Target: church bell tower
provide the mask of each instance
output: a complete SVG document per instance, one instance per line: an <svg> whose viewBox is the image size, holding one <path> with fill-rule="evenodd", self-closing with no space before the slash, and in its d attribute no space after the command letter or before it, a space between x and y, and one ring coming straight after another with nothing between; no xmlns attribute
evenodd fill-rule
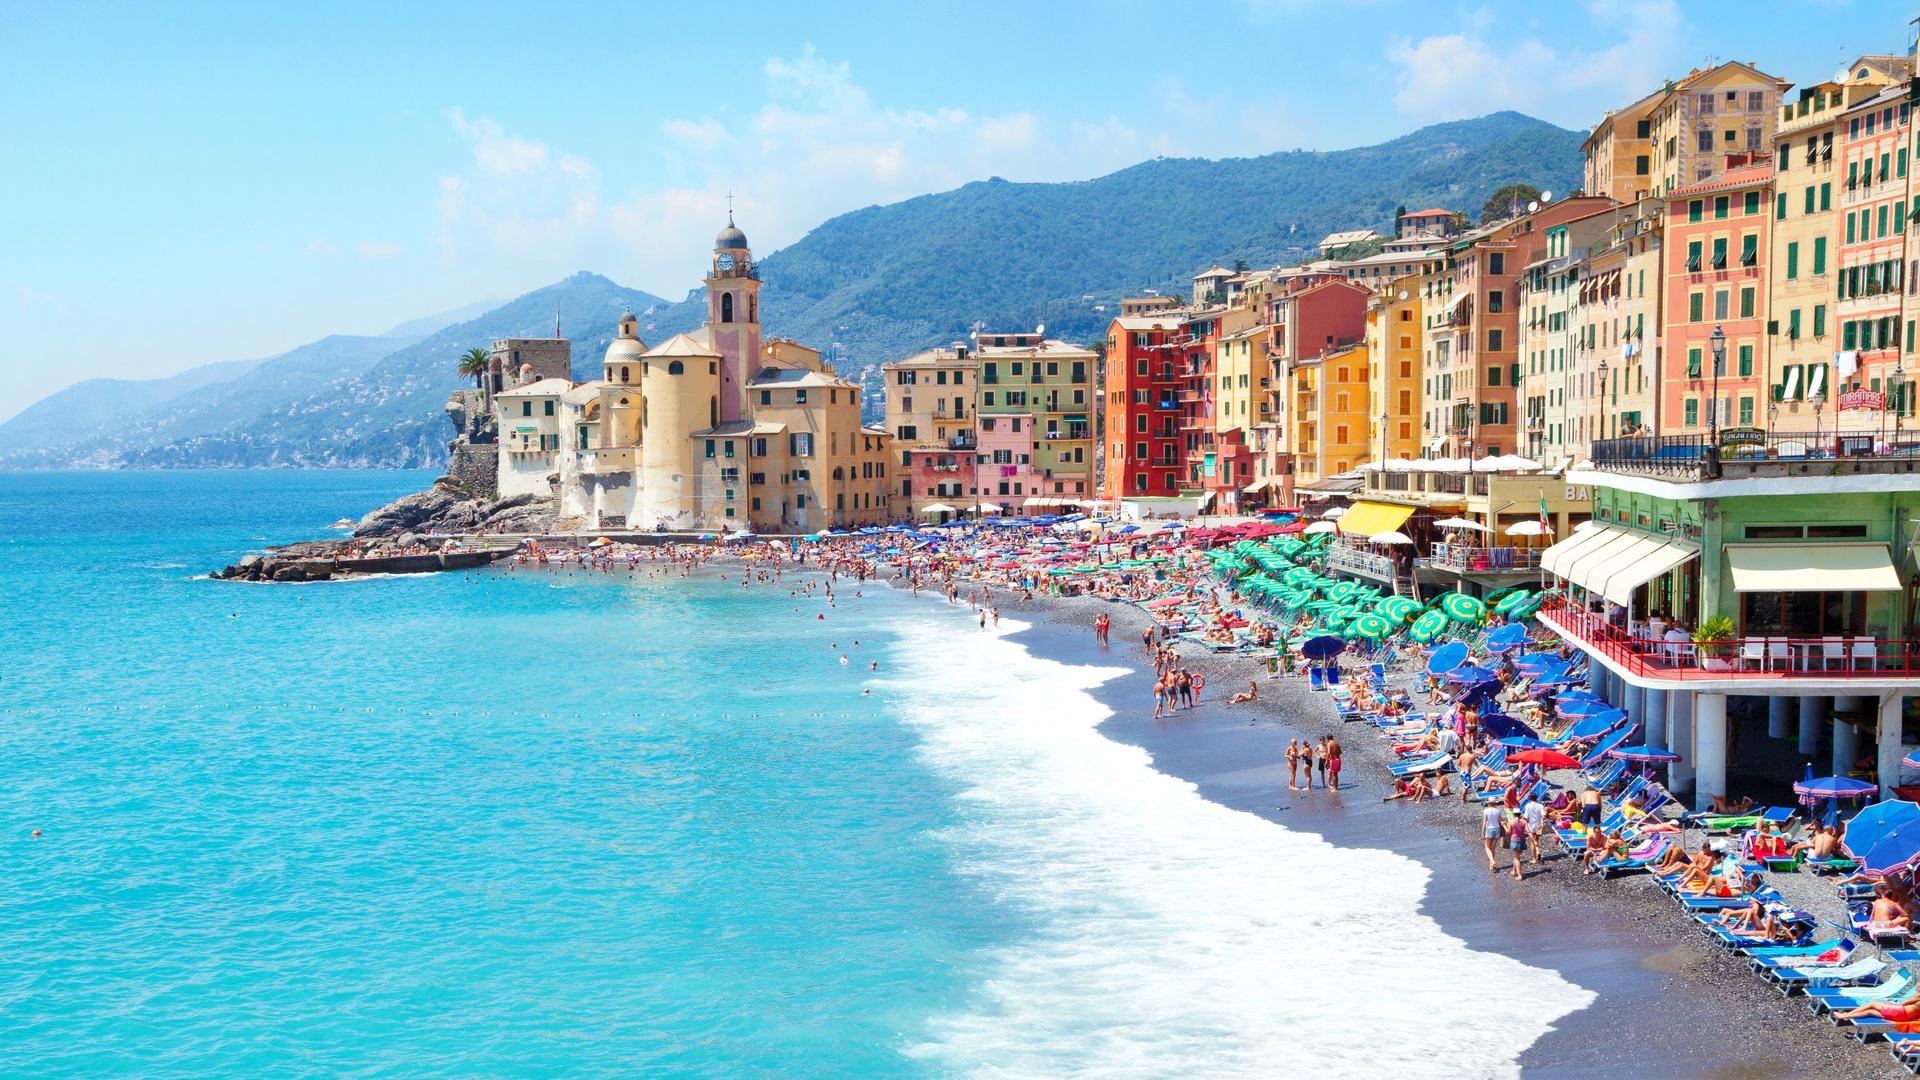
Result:
<svg viewBox="0 0 1920 1080"><path fill-rule="evenodd" d="M760 365L762 336L758 310L759 279L755 276L752 257L745 234L734 225L730 212L728 225L716 236L711 273L706 280L709 307L708 324L712 348L721 355L720 416L722 422L737 420L746 414L746 385Z"/></svg>

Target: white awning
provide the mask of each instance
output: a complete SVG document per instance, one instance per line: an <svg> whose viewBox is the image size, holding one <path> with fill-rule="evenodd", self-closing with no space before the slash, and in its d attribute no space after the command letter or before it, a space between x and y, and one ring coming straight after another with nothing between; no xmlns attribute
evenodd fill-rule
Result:
<svg viewBox="0 0 1920 1080"><path fill-rule="evenodd" d="M1603 542L1607 536L1607 530L1597 527L1586 529L1578 529L1571 536L1552 545L1543 550L1540 565L1547 572L1556 576L1563 576L1567 563L1580 552L1590 546Z"/></svg>
<svg viewBox="0 0 1920 1080"><path fill-rule="evenodd" d="M1571 583L1592 589L1588 581L1591 571L1636 542L1636 533L1632 530L1613 525L1603 525L1587 533L1592 539L1558 564L1560 568L1553 573Z"/></svg>
<svg viewBox="0 0 1920 1080"><path fill-rule="evenodd" d="M1444 312L1450 312L1472 295L1472 291L1468 289L1463 289L1456 292L1452 298L1440 308Z"/></svg>
<svg viewBox="0 0 1920 1080"><path fill-rule="evenodd" d="M1879 543L1730 544L1725 548L1736 592L1896 592L1903 588L1886 544Z"/></svg>
<svg viewBox="0 0 1920 1080"><path fill-rule="evenodd" d="M1628 605L1635 590L1699 555L1698 544L1655 534L1655 539L1661 542L1655 548L1638 552L1630 561L1613 560L1596 572L1605 575L1598 589L1608 600L1623 606Z"/></svg>
<svg viewBox="0 0 1920 1080"><path fill-rule="evenodd" d="M1609 582L1615 577L1627 573L1642 561L1650 559L1666 545L1666 535L1634 530L1617 530L1623 535L1590 557L1578 559L1570 569L1568 579L1592 592L1607 595ZM1624 600L1615 599L1615 603L1625 604Z"/></svg>

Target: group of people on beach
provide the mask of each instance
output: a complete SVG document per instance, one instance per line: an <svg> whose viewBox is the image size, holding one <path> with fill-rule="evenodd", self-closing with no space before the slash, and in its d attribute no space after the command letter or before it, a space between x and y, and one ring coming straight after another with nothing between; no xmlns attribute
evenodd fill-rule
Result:
<svg viewBox="0 0 1920 1080"><path fill-rule="evenodd" d="M1338 739L1331 735L1322 735L1316 740L1291 739L1285 751L1285 757L1288 773L1288 790L1313 790L1314 775L1317 767L1322 789L1339 791L1342 765L1342 748Z"/></svg>

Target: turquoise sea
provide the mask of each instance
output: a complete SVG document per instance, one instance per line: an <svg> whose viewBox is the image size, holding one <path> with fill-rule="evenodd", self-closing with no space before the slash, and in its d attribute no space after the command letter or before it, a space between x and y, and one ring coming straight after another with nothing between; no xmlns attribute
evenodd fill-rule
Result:
<svg viewBox="0 0 1920 1080"><path fill-rule="evenodd" d="M269 542L307 538L428 481L419 473L0 474L0 587L9 623L0 644L0 1076L621 1075L713 1077L1274 1075L1278 1054L1317 1031L1320 1075L1432 1075L1436 1048L1493 1076L1585 994L1550 973L1467 948L1416 914L1425 872L1389 853L1348 851L1210 803L1095 729L1107 712L1089 693L1115 673L1048 662L938 602L844 583L836 605L714 576L497 571L288 586L211 582L203 574ZM1398 984L1406 1057L1382 1059L1371 1021L1339 1006ZM1384 882L1362 913L1313 884L1349 873ZM1456 1003L1460 977L1490 989ZM1314 964L1310 991L1287 972Z"/></svg>

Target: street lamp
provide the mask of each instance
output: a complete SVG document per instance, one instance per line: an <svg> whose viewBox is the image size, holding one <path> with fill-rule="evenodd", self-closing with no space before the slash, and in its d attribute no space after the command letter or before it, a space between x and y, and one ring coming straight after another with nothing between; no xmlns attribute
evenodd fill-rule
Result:
<svg viewBox="0 0 1920 1080"><path fill-rule="evenodd" d="M1717 325L1709 340L1713 362L1711 396L1708 407L1708 417L1710 433L1710 445L1718 447L1718 379L1722 370L1726 353L1726 335L1722 326Z"/></svg>
<svg viewBox="0 0 1920 1080"><path fill-rule="evenodd" d="M1816 456L1821 443L1821 415L1826 399L1823 391L1816 391L1809 399L1813 410L1815 418L1814 442Z"/></svg>
<svg viewBox="0 0 1920 1080"><path fill-rule="evenodd" d="M1900 444L1900 433L1905 394L1905 379L1903 363L1897 359L1895 368L1892 374L1890 394L1895 414L1894 425L1894 437L1892 447L1897 452Z"/></svg>
<svg viewBox="0 0 1920 1080"><path fill-rule="evenodd" d="M1596 419L1596 437L1603 436L1606 430L1606 391L1609 366L1606 360L1602 358L1597 367L1598 384L1596 388L1596 396L1599 403L1599 413Z"/></svg>

